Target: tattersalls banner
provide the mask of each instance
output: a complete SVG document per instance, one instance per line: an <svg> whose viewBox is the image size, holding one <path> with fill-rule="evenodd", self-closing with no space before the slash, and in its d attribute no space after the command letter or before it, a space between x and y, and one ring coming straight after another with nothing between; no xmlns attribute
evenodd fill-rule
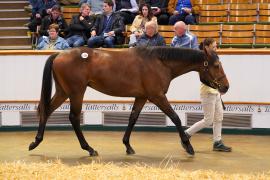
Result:
<svg viewBox="0 0 270 180"><path fill-rule="evenodd" d="M133 104L129 103L84 103L82 109L82 111L101 111L99 112L108 111L131 111L132 109ZM223 112L245 113L252 113L256 112L263 113L270 113L270 105L250 105L232 104L228 104L230 105L225 105L227 109ZM11 112L22 111L34 111L38 108L36 103L0 103L0 112L3 111L3 112L7 111ZM180 103L178 104L171 104L172 108L176 111L200 112L202 111L202 106L199 104L193 103L187 104L189 103ZM151 103L146 103L142 110L142 111L147 112L160 112L159 108L153 104ZM66 103L62 105L55 111L69 111L70 109L70 103Z"/></svg>

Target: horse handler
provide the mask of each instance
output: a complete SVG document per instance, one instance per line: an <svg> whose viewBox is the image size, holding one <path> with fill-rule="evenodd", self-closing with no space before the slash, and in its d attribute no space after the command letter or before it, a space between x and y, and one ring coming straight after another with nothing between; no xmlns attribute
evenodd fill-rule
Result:
<svg viewBox="0 0 270 180"><path fill-rule="evenodd" d="M211 125L213 122L213 151L231 152L232 148L227 146L222 142L221 133L222 129L223 113L223 109L222 104L221 95L218 90L212 88L202 83L200 91L200 94L204 116L204 118L200 121L194 124L189 128L185 131L186 134L189 138L194 134L204 128ZM203 50L204 48L208 48L214 50L215 52L217 48L217 44L216 41L212 38L206 38L200 45L200 49Z"/></svg>

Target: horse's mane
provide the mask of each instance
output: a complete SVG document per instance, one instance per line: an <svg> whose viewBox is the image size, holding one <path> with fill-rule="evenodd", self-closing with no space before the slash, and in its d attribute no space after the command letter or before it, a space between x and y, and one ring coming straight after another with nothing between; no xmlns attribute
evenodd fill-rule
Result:
<svg viewBox="0 0 270 180"><path fill-rule="evenodd" d="M143 58L144 59L150 59L157 58L161 60L162 61L180 61L178 60L184 61L188 61L194 63L202 62L204 54L202 51L188 48L184 48L168 47L136 47L135 49L137 54Z"/></svg>

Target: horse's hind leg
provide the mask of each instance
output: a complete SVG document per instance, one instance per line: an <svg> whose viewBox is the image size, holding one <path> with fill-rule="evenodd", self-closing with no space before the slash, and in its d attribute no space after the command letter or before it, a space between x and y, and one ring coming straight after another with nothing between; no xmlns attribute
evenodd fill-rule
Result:
<svg viewBox="0 0 270 180"><path fill-rule="evenodd" d="M96 151L91 147L89 145L85 139L85 138L81 130L80 125L80 116L82 107L83 95L84 94L79 94L81 95L77 95L70 97L70 113L69 118L72 125L79 141L82 149L88 151L90 156L96 156L98 155L97 151Z"/></svg>
<svg viewBox="0 0 270 180"><path fill-rule="evenodd" d="M135 154L135 152L132 147L131 147L129 142L130 138L131 132L134 126L135 125L139 115L147 99L145 98L136 98L133 106L131 114L130 114L128 126L125 132L123 139L123 143L125 144L126 148L126 153L129 154Z"/></svg>
<svg viewBox="0 0 270 180"><path fill-rule="evenodd" d="M44 115L40 115L40 118L38 130L37 134L35 138L35 142L32 142L29 146L29 150L33 150L35 148L42 142L44 134L45 127L49 116L47 116L43 114ZM57 89L51 101L49 109L50 109L49 115L63 103L67 98L66 94L61 90Z"/></svg>
<svg viewBox="0 0 270 180"><path fill-rule="evenodd" d="M182 129L181 121L177 114L176 113L172 108L169 103L165 95L163 95L161 96L149 98L149 100L158 106L172 121L175 125L178 131L182 142L185 149L188 154L193 155L194 155L194 151L192 146L190 143L188 138L184 132L183 127Z"/></svg>

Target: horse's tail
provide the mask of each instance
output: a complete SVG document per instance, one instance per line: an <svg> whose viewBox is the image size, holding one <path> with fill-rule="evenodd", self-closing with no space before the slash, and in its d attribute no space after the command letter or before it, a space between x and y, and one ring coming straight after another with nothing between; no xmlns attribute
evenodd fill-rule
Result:
<svg viewBox="0 0 270 180"><path fill-rule="evenodd" d="M59 53L55 53L50 56L49 57L46 62L44 67L43 74L42 85L40 101L38 107L37 111L39 115L46 118L49 116L50 110L49 106L51 101L52 87L52 68L53 62L56 57Z"/></svg>

